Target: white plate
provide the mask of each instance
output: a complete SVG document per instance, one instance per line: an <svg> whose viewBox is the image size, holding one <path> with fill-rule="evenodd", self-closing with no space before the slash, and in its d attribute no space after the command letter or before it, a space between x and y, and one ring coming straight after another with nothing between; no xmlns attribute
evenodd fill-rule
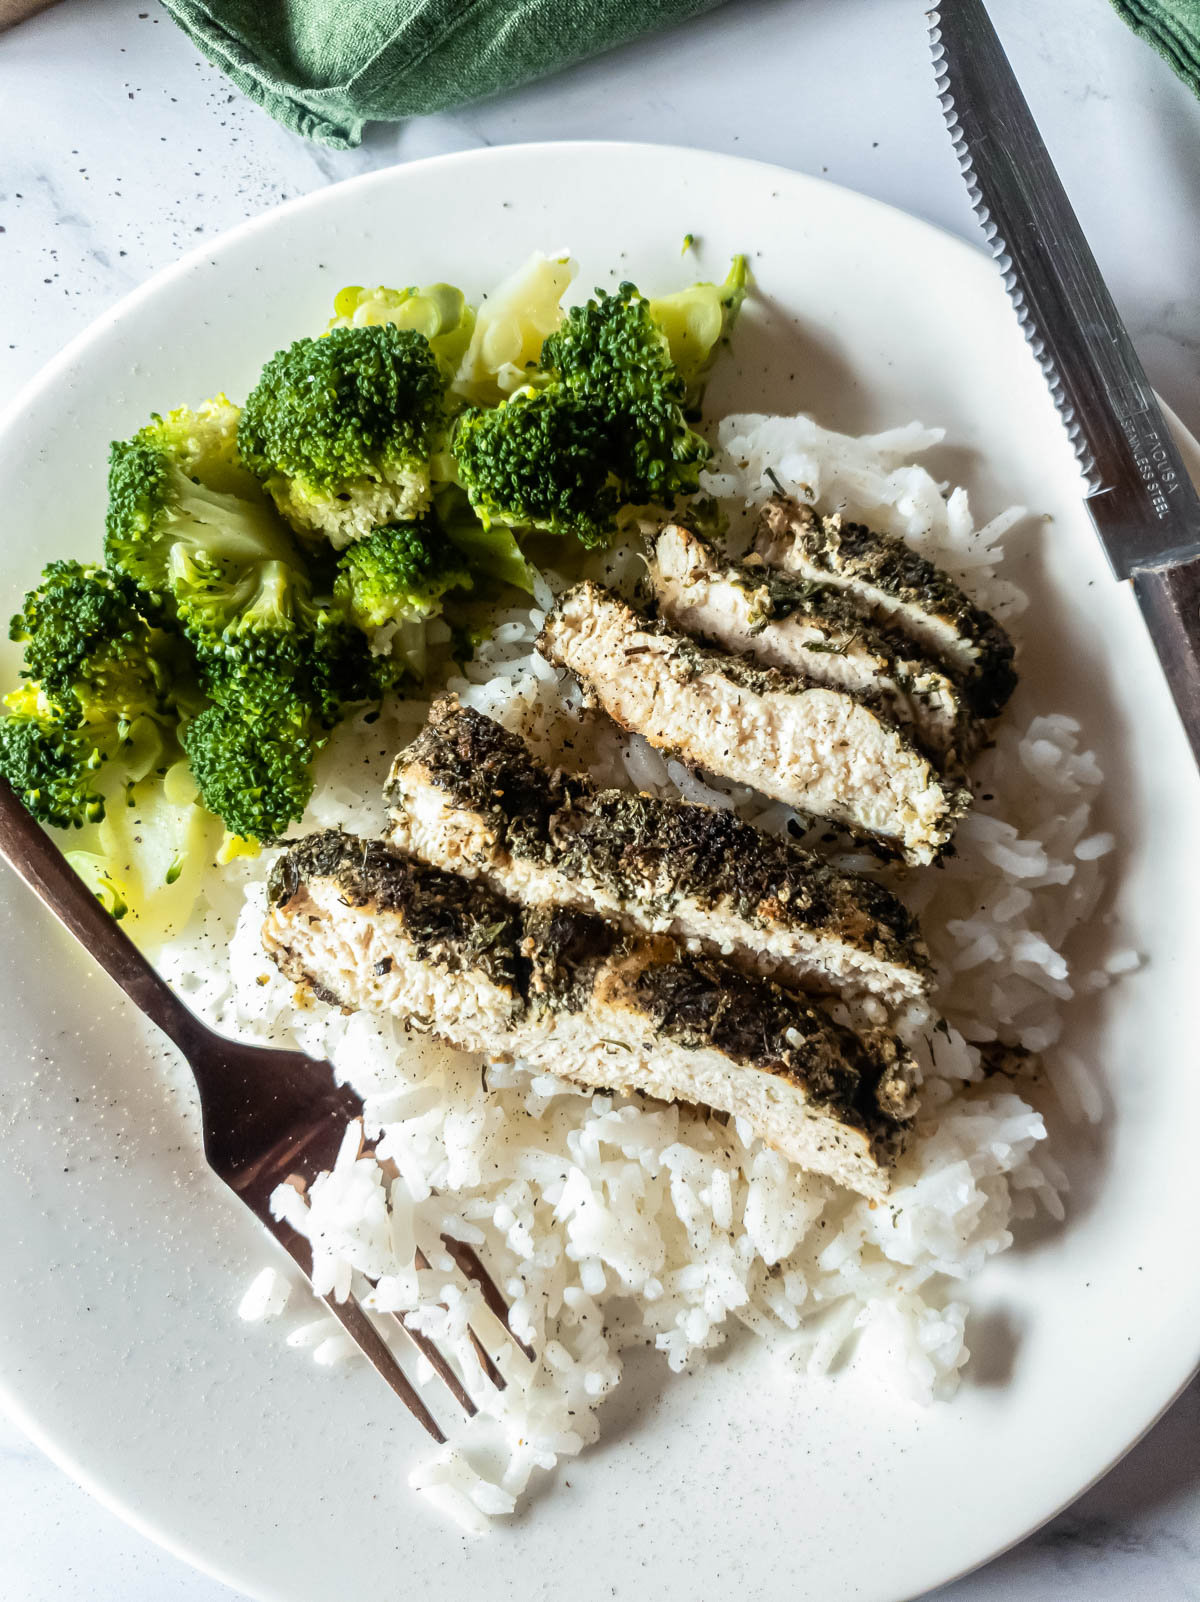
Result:
<svg viewBox="0 0 1200 1602"><path fill-rule="evenodd" d="M672 1380L656 1360L639 1361L606 1413L605 1439L488 1542L469 1544L405 1491L405 1469L426 1445L367 1368L324 1372L234 1311L248 1276L270 1255L255 1225L200 1164L190 1090L111 987L19 888L2 879L0 1050L0 1383L15 1414L72 1474L158 1541L257 1597L319 1602L376 1594L531 1600L566 1591L579 1602L652 1590L666 1602L737 1588L758 1599L897 1602L976 1564L1029 1531L1111 1465L1185 1383L1197 1362L1200 1312L1193 1196L1200 1111L1194 996L1200 954L1199 783L1130 594L1111 580L1079 499L1079 482L1062 431L989 261L913 218L807 177L710 154L615 144L492 149L379 172L292 203L200 250L123 303L70 348L23 397L0 428L0 484L8 536L2 591L11 603L49 557L98 549L106 446L157 409L224 389L243 395L264 357L323 320L338 285L447 279L479 292L534 247L570 246L583 263L583 287L629 276L651 290L722 271L735 248L750 251L764 301L744 320L710 408L811 409L822 422L856 432L918 418L949 427L940 470L968 486L983 516L1017 500L1046 515L1015 541L1014 576L1036 595L1025 626L1026 704L1077 712L1109 775L1102 822L1121 836L1114 912L1150 965L1071 1013L1071 1042L1100 1067L1109 1108L1102 1126L1061 1144L1074 1182L1067 1224L1026 1234L974 1288L976 1358L957 1401L922 1412L867 1385L788 1381L744 1343L695 1379ZM683 233L697 235L698 253L680 260Z"/></svg>

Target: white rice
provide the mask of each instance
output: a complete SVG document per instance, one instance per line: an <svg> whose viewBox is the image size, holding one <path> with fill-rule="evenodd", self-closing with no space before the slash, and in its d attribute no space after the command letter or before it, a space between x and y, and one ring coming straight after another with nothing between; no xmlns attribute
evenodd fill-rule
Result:
<svg viewBox="0 0 1200 1602"><path fill-rule="evenodd" d="M247 1289L238 1307L238 1314L245 1321L256 1322L276 1317L284 1311L290 1295L291 1287L285 1277L272 1268L267 1266L258 1274Z"/></svg>
<svg viewBox="0 0 1200 1602"><path fill-rule="evenodd" d="M842 1366L850 1348L919 1404L952 1395L968 1361L968 1304L945 1288L974 1278L1039 1208L1062 1219L1065 1175L1045 1150L1046 1129L1026 1080L988 1074L979 1046L998 1041L1041 1059L1059 1100L1074 1118L1098 1119L1104 1103L1086 1064L1060 1043L1066 1003L1138 964L1137 952L1115 949L1101 968L1076 974L1070 935L1094 912L1102 892L1101 861L1117 844L1091 817L1102 776L1073 719L1033 709L1037 686L1025 688L973 773L978 802L943 869L887 876L921 917L941 975L935 1011L915 1007L899 1023L924 1072L921 1120L886 1203L874 1204L796 1169L734 1122L726 1127L691 1109L585 1093L550 1076L482 1064L389 1021L303 1004L260 953L266 861L234 865L214 895L242 896L241 909L212 901L200 932L173 944L163 959L194 1005L244 1036L325 1054L366 1099L367 1156L353 1127L334 1168L302 1198L284 1190L275 1204L313 1240L316 1289L363 1296L371 1309L400 1313L452 1354L482 1413L409 1481L474 1534L511 1510L533 1475L596 1440L596 1408L620 1381L624 1347L651 1342L675 1372L694 1367L740 1325L760 1336L781 1364L811 1384ZM1010 626L1026 598L997 572L1001 541L1020 508L975 529L965 491L940 484L912 460L943 437L916 424L860 440L832 434L805 418L727 417L705 488L726 503L738 538L749 509L771 492L767 467L793 492L898 534L951 571ZM578 697L532 650L548 595L506 616L463 678L450 681L463 700L525 734L543 757L587 761L602 779L730 807L774 832L789 827L788 809L727 785L708 784L579 709ZM378 833L384 822L378 788L392 754L424 721L425 705L404 702L373 725L362 719L327 751L307 823ZM506 1340L439 1244L443 1233L477 1246L510 1303L514 1328L540 1355L532 1366ZM320 1362L337 1362L351 1350L338 1325L307 1297L305 1320L285 1337ZM240 1304L243 1317L279 1316L287 1300L263 1271ZM489 1341L510 1383L497 1392L470 1354L468 1325ZM639 565L627 552L589 559L588 570L630 589ZM426 1395L443 1424L453 1423L453 1408L435 1380ZM847 864L877 870L873 858L846 854ZM416 1244L432 1266L414 1269Z"/></svg>

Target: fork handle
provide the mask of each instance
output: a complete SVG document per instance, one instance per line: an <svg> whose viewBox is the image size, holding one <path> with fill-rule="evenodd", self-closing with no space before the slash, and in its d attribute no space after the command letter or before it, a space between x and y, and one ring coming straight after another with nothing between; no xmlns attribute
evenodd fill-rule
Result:
<svg viewBox="0 0 1200 1602"><path fill-rule="evenodd" d="M27 812L6 780L0 777L0 855L138 1007L186 1053L196 1037L199 1022L181 1002L70 865L54 841Z"/></svg>

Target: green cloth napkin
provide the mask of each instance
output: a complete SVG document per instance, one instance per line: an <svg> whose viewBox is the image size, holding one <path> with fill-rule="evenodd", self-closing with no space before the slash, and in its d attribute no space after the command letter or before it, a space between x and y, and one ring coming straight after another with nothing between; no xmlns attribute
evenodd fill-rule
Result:
<svg viewBox="0 0 1200 1602"><path fill-rule="evenodd" d="M502 91L628 41L646 31L667 27L714 8L722 0L164 0L165 6L201 50L247 94L292 130L340 149L359 144L366 121L394 121L443 110ZM1132 29L1154 46L1195 93L1200 94L1200 0L1112 0Z"/></svg>
<svg viewBox="0 0 1200 1602"><path fill-rule="evenodd" d="M248 95L289 128L339 149L359 144L366 121L394 121L439 111L507 89L628 41L647 30L668 27L712 8L722 0L164 0L167 9L200 49Z"/></svg>
<svg viewBox="0 0 1200 1602"><path fill-rule="evenodd" d="M1151 44L1195 94L1200 94L1200 0L1112 0L1118 12L1137 34Z"/></svg>

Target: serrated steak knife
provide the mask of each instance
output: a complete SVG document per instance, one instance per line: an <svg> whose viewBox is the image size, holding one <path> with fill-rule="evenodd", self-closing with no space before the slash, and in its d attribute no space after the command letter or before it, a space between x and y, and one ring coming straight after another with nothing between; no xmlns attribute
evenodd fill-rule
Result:
<svg viewBox="0 0 1200 1602"><path fill-rule="evenodd" d="M1086 504L1118 580L1131 580L1196 758L1200 763L1200 502L1127 332L1121 321L981 0L946 0L928 16L940 100L968 190L1031 348L1044 373L1086 479Z"/></svg>

